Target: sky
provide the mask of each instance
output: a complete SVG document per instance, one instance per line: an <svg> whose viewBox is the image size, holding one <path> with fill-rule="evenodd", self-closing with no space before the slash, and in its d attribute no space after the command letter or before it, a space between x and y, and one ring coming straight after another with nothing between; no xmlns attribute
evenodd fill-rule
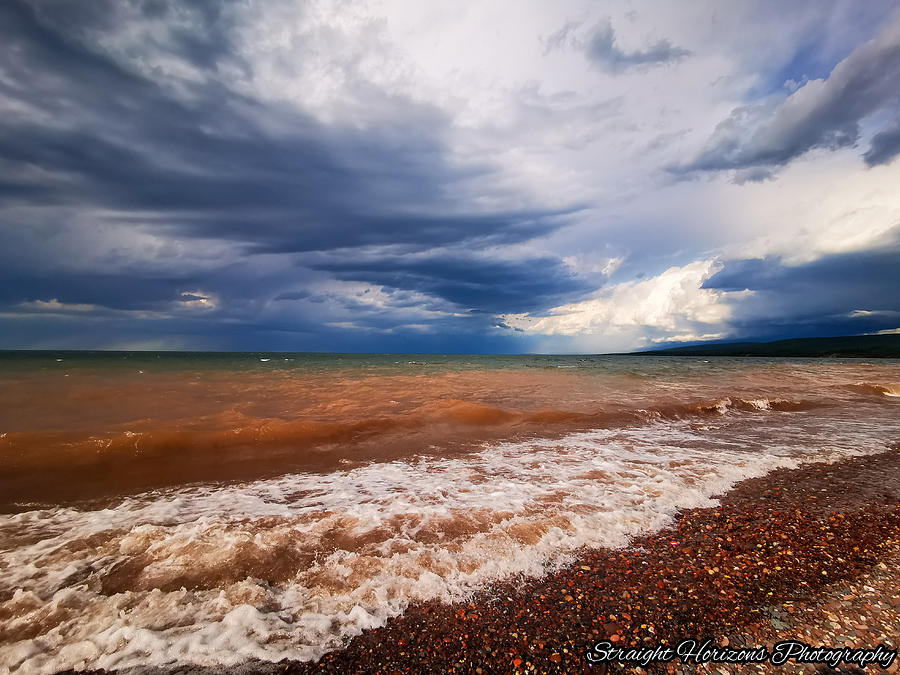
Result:
<svg viewBox="0 0 900 675"><path fill-rule="evenodd" d="M898 332L900 315L900 9L893 0L719 2L343 1L6 0L0 4L0 315L0 349L143 349L502 353L598 353L702 342Z"/></svg>

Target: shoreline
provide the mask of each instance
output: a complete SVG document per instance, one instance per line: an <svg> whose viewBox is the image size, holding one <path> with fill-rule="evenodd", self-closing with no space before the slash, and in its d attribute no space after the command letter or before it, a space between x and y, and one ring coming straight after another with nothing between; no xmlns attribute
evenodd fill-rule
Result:
<svg viewBox="0 0 900 675"><path fill-rule="evenodd" d="M571 566L540 578L513 578L477 593L470 602L448 605L435 601L411 605L405 613L348 641L342 649L325 654L316 662L250 662L237 666L134 668L116 672L137 675L239 673L388 672L603 672L602 666L589 667L584 654L592 644L605 639L620 647L653 646L695 637L737 647L771 646L797 628L796 640L821 636L820 645L876 648L863 615L879 602L880 621L897 628L884 634L886 649L896 648L900 629L900 443L885 452L831 463L809 464L742 481L718 498L720 506L682 511L671 527L635 539L627 549L585 549ZM611 672L817 672L818 667L756 665L683 667L678 660L641 670L610 667ZM807 623L791 607L816 607L834 588L848 597L848 628L844 629L840 608L829 605L823 620L841 627L842 633ZM896 596L881 598L867 591L840 591L866 575L889 575L887 588L894 587ZM885 672L870 665L867 672ZM896 660L888 672L898 672Z"/></svg>

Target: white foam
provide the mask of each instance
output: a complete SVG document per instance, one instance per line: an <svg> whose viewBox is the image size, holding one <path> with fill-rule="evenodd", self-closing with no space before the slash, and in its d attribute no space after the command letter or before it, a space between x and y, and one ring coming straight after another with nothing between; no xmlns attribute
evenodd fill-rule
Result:
<svg viewBox="0 0 900 675"><path fill-rule="evenodd" d="M748 400L747 403L757 410L764 411L771 409L772 402L767 398L762 398L760 399L756 399Z"/></svg>
<svg viewBox="0 0 900 675"><path fill-rule="evenodd" d="M579 546L624 546L637 533L665 526L679 509L715 504L712 498L739 480L804 461L827 460L879 449L871 443L872 427L804 422L803 416L781 416L777 434L754 414L752 423L728 422L721 427L691 428L690 424L657 422L642 428L571 434L562 439L496 444L462 458L431 458L369 465L325 475L294 475L240 485L175 489L129 498L113 508L92 511L60 508L0 516L0 594L16 589L0 609L0 672L49 673L62 669L182 663L233 664L250 659L314 659L343 640L402 612L411 601L430 599L459 600L491 582L518 572L536 576L570 561ZM265 564L249 565L250 576L198 590L158 590L186 574L201 579L237 568L249 558L267 560L267 555L277 560L297 559L296 566L276 579L266 579ZM120 565L139 563L119 591L105 596L101 585Z"/></svg>

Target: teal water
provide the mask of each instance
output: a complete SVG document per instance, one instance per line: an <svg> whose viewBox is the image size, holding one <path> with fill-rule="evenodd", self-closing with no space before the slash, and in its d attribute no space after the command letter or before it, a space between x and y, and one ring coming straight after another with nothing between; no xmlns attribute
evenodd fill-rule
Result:
<svg viewBox="0 0 900 675"><path fill-rule="evenodd" d="M130 370L136 368L164 371L181 370L215 370L236 371L295 370L309 372L323 372L347 370L408 373L412 371L429 372L522 369L575 369L615 375L633 373L655 376L683 374L688 375L716 372L731 368L769 366L779 367L788 364L857 364L874 363L869 359L843 358L737 357L718 357L631 355L549 355L533 354L511 355L471 354L388 354L277 352L78 351L74 350L0 350L0 371L63 368L86 368ZM900 359L878 359L875 363L886 365L900 364Z"/></svg>

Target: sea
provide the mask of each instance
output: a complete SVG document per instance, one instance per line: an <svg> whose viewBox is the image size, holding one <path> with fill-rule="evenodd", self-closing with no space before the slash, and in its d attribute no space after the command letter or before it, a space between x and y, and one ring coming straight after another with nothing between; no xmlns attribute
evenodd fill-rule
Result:
<svg viewBox="0 0 900 675"><path fill-rule="evenodd" d="M570 564L582 547L626 547L635 536L666 527L681 509L710 506L736 482L780 468L882 452L900 440L900 360L613 356L109 352L0 352L0 673L53 673L67 669L239 664L252 660L313 660L422 600L459 601L512 576L537 577Z"/></svg>

